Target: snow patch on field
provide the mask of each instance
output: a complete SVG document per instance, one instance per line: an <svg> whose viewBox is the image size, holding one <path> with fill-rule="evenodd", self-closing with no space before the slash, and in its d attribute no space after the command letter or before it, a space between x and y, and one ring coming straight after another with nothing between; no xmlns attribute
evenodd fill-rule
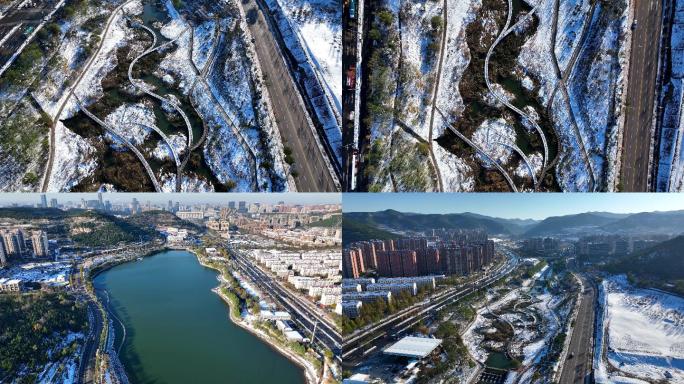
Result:
<svg viewBox="0 0 684 384"><path fill-rule="evenodd" d="M532 168L532 172L537 176L541 171L543 163L543 158L542 153L536 152L529 156L528 155L528 159ZM521 160L518 166L514 172L518 177L531 177L530 169L525 162Z"/></svg>
<svg viewBox="0 0 684 384"><path fill-rule="evenodd" d="M191 35L188 25L182 19L176 18L172 18L172 20L161 28L162 35L170 39L178 39L173 46L177 47L165 55L155 74L162 78L166 74L174 75L173 77L179 79L179 87L186 96L189 92L195 80L196 74L190 61ZM163 52L170 48L165 48Z"/></svg>
<svg viewBox="0 0 684 384"><path fill-rule="evenodd" d="M192 55L192 59L195 65L201 70L206 65L211 53L211 49L217 37L216 32L217 23L212 20L203 23L194 29L194 35Z"/></svg>
<svg viewBox="0 0 684 384"><path fill-rule="evenodd" d="M514 127L502 118L485 120L473 134L472 141L485 151L492 159L502 164L507 163L510 159L512 152L509 146L514 146L516 137ZM487 167L493 167L493 164L489 164L489 161L480 155L478 155Z"/></svg>
<svg viewBox="0 0 684 384"><path fill-rule="evenodd" d="M169 147L163 140L159 140L157 145L153 151L152 154L156 159L160 160L171 159L172 155L171 151ZM186 147L186 143L187 139L185 135L179 134L173 134L175 135L168 136L171 146L175 149L176 153L180 153Z"/></svg>
<svg viewBox="0 0 684 384"><path fill-rule="evenodd" d="M67 81L75 69L77 61L83 52L83 41L87 38L88 34L80 30L73 30L71 34L66 35L66 38L61 42L58 53L64 61L57 68L53 68L42 81L39 89L32 94L42 109L54 119L61 104L69 93L69 90Z"/></svg>
<svg viewBox="0 0 684 384"><path fill-rule="evenodd" d="M140 124L151 126L156 126L156 121L153 108L143 103L136 104L124 104L120 106L106 117L104 121L115 129L119 134L127 139L136 146L143 144L149 135L150 131L146 128L139 125ZM122 144L110 134L106 132L106 137L112 141L115 148L126 151L126 147Z"/></svg>
<svg viewBox="0 0 684 384"><path fill-rule="evenodd" d="M447 151L436 143L433 143L433 149L437 164L441 174L444 192L463 192L472 191L475 185L475 182L472 169L468 166L464 160ZM435 124L437 124L438 118L441 122L441 115L435 115Z"/></svg>
<svg viewBox="0 0 684 384"><path fill-rule="evenodd" d="M193 177L184 176L181 185L181 191L194 193L199 192L214 192L213 186L206 181ZM169 174L167 175L163 175L159 181L162 193L171 193L176 191L176 174Z"/></svg>
<svg viewBox="0 0 684 384"><path fill-rule="evenodd" d="M89 69L82 79L74 93L79 99L87 105L104 96L101 80L105 78L109 72L117 66L116 50L128 44L135 35L134 31L126 26L126 18L122 15L127 12L134 13L141 10L140 2L133 2L123 8L124 12L120 12L118 16L112 22L109 31L102 44L102 48ZM75 98L71 98L60 117L64 119L71 117L79 110Z"/></svg>
<svg viewBox="0 0 684 384"><path fill-rule="evenodd" d="M634 288L627 281L625 275L605 279L601 285L600 296L601 312L599 313L602 332L597 335L597 352L604 351L609 364L613 368L631 376L651 381L667 379L667 374L672 375L672 382L684 381L684 299L671 295L651 290ZM597 375L597 382L613 382L613 376L609 374L605 361L599 353Z"/></svg>
<svg viewBox="0 0 684 384"><path fill-rule="evenodd" d="M590 0L564 0L559 2L558 25L556 44L554 48L557 57L559 61L559 66L563 71L567 66L573 51L577 46L582 29L588 21L586 16L590 10L591 4ZM554 0L545 0L552 4Z"/></svg>
<svg viewBox="0 0 684 384"><path fill-rule="evenodd" d="M198 102L197 111L205 122L209 125L210 129L204 151L206 161L211 170L222 183L235 183L234 191L248 192L253 190L252 185L253 177L251 160L249 155L241 144L238 138L234 135L229 122L225 121L212 105L208 89L202 84L198 84L193 95Z"/></svg>
<svg viewBox="0 0 684 384"><path fill-rule="evenodd" d="M56 124L55 131L55 148L53 170L50 176L47 188L47 192L64 192L68 191L82 180L93 172L97 167L97 162L94 158L95 148L90 145L85 139L65 127L61 121Z"/></svg>
<svg viewBox="0 0 684 384"><path fill-rule="evenodd" d="M399 112L416 133L424 139L429 138L430 120L432 108L432 98L439 56L439 49L431 53L426 49L431 40L431 31L430 20L434 17L442 15L442 2L424 1L404 2L400 12L401 22L401 73L398 96L397 100Z"/></svg>
<svg viewBox="0 0 684 384"><path fill-rule="evenodd" d="M565 101L565 96L560 92L554 99L552 110L553 120L557 127L557 133L560 144L564 151L559 154L559 160L556 166L556 175L560 186L563 191L570 192L582 192L589 191L590 177L581 153L580 145L572 127L572 121Z"/></svg>
<svg viewBox="0 0 684 384"><path fill-rule="evenodd" d="M436 99L436 105L442 112L449 114L460 115L463 109L463 102L459 90L459 86L462 76L470 61L470 52L466 41L465 30L468 24L473 21L477 11L481 6L481 0L471 0L467 1L447 1L447 28L446 32L447 40L445 44L440 85ZM447 126L443 126L441 131L435 132L441 134Z"/></svg>
<svg viewBox="0 0 684 384"><path fill-rule="evenodd" d="M528 74L539 81L539 98L546 104L556 83L557 78L550 49L554 4L554 0L525 0L531 6L540 5L535 14L539 21L537 31L521 48L518 62L523 73Z"/></svg>

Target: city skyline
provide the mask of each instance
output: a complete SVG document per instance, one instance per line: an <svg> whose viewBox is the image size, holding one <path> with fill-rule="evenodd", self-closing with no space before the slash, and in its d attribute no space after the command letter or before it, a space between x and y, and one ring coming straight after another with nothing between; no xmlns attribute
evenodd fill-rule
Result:
<svg viewBox="0 0 684 384"><path fill-rule="evenodd" d="M505 193L447 194L403 193L399 194L343 194L343 212L375 212L391 209L406 213L439 214L465 213L467 212L505 219L527 219L540 220L550 217L592 212L629 213L684 210L684 196L677 194L626 193L620 194L585 194L581 193L561 194L527 194Z"/></svg>
<svg viewBox="0 0 684 384"><path fill-rule="evenodd" d="M113 204L130 203L134 197L141 203L167 204L169 200L183 204L226 204L230 201L244 201L252 203L276 204L281 201L290 204L315 205L320 204L341 204L341 194L331 193L287 193L277 194L255 193L232 193L228 194L212 193L197 193L193 194L179 193L167 193L161 194L149 193L103 192L102 197L103 201L109 200ZM48 203L55 197L61 205L69 202L78 203L82 200L98 200L98 192L91 193L7 193L0 195L0 207L7 207L15 204L22 205L31 205L40 204L42 200L44 194Z"/></svg>

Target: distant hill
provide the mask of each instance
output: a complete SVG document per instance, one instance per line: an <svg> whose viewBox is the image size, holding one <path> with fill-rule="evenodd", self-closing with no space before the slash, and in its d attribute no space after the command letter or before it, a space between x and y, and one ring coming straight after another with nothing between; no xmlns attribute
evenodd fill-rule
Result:
<svg viewBox="0 0 684 384"><path fill-rule="evenodd" d="M83 214L88 211L80 210L65 211L55 208L42 208L20 207L10 207L8 208L0 208L0 218L5 218L21 220L24 219L59 219L71 216Z"/></svg>
<svg viewBox="0 0 684 384"><path fill-rule="evenodd" d="M671 280L684 280L684 236L679 236L649 248L638 251L622 258L618 261L610 264L607 269L617 273L632 273L638 276L650 277Z"/></svg>
<svg viewBox="0 0 684 384"><path fill-rule="evenodd" d="M160 226L169 226L191 230L200 231L205 228L186 220L181 219L171 212L159 210L155 210L153 211L148 211L127 217L126 220L132 224L150 229Z"/></svg>
<svg viewBox="0 0 684 384"><path fill-rule="evenodd" d="M361 221L347 217L347 214L344 214L342 223L343 245L346 246L351 243L358 241L364 241L374 239L384 240L387 239L397 238L398 236L390 232L378 228L372 225L367 224Z"/></svg>
<svg viewBox="0 0 684 384"><path fill-rule="evenodd" d="M431 229L444 228L484 229L491 234L512 234L518 232L518 227L511 222L504 222L506 219L495 219L485 216L468 213L446 214L428 214L404 213L393 210L386 210L377 212L356 212L344 213L344 219L349 219L369 225L377 227L385 227L400 230L422 231Z"/></svg>
<svg viewBox="0 0 684 384"><path fill-rule="evenodd" d="M469 212L463 213L463 214L463 215L481 219L487 219L495 221L503 225L507 228L510 233L517 234L522 233L530 227L535 225L540 222L540 220L528 219L510 219L491 217Z"/></svg>
<svg viewBox="0 0 684 384"><path fill-rule="evenodd" d="M573 215L557 216L547 218L529 228L525 233L527 237L567 233L586 231L593 227L599 228L611 223L621 220L624 216L600 212L590 212Z"/></svg>
<svg viewBox="0 0 684 384"><path fill-rule="evenodd" d="M627 216L617 221L614 221L603 226L604 230L615 233L621 232L634 233L680 234L684 233L684 211L671 211L667 212L650 212L638 213Z"/></svg>
<svg viewBox="0 0 684 384"><path fill-rule="evenodd" d="M167 221L177 223L181 226L180 219L173 217L151 213L147 213L127 218L121 218L99 211L75 209L65 211L53 208L25 208L0 208L0 218L8 218L28 223L39 221L49 221L45 227L49 235L63 234L69 236L76 245L93 247L114 245L123 242L136 242L141 240L151 240L160 236L154 229L154 222ZM41 227L46 223L40 222Z"/></svg>

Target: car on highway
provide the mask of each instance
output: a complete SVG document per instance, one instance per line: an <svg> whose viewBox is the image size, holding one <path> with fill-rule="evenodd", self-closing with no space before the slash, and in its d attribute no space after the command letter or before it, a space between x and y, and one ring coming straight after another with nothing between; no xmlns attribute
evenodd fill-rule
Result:
<svg viewBox="0 0 684 384"><path fill-rule="evenodd" d="M631 26L631 30L635 30L637 26L637 20L635 19L632 24Z"/></svg>

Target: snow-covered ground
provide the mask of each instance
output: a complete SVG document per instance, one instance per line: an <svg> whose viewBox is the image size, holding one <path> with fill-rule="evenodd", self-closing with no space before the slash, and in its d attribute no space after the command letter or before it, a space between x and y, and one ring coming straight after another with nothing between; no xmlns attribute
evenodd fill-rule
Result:
<svg viewBox="0 0 684 384"><path fill-rule="evenodd" d="M510 159L512 152L510 146L515 146L515 132L512 125L502 118L484 121L480 127L475 131L472 137L472 141L485 151L492 159L502 164L506 164ZM487 159L480 158L488 166L493 167L493 165L487 164Z"/></svg>
<svg viewBox="0 0 684 384"><path fill-rule="evenodd" d="M95 148L91 145L85 139L66 128L60 120L55 127L55 142L59 143L55 148L53 171L49 180L47 190L53 192L64 192L68 191L86 177L94 172L97 166L97 160L94 158Z"/></svg>
<svg viewBox="0 0 684 384"><path fill-rule="evenodd" d="M201 69L207 64L212 48L218 36L217 31L218 24L212 20L203 23L200 25L194 28L194 36L192 54L192 59L196 66Z"/></svg>
<svg viewBox="0 0 684 384"><path fill-rule="evenodd" d="M53 168L48 181L48 191L67 191L93 172L97 166L97 161L92 157L95 150L85 139L66 128L60 121L55 128L55 143L51 144L55 147ZM87 106L103 96L101 81L117 64L116 51L117 49L127 44L134 35L133 31L127 27L125 19L120 11L114 18L99 54L94 58L92 64L74 92L75 97L70 98L60 116L60 120L64 120L74 116L78 111L76 96ZM65 89L59 100L55 100L54 96L50 96L43 90L36 93L36 97L47 112L56 115L58 105L61 105L68 94ZM65 48L61 54L69 67L77 55L77 49L72 42L73 35L61 45ZM142 12L142 2L134 1L123 7L124 11L134 15ZM59 83L53 80L54 84L49 89L58 89Z"/></svg>
<svg viewBox="0 0 684 384"><path fill-rule="evenodd" d="M485 300L486 304L477 311L475 320L468 327L462 337L465 345L471 355L480 363L484 363L487 359L491 349L504 351L514 357L522 361L522 368L516 372L511 372L508 378L510 383L519 373L521 382L530 382L525 378L531 377L536 371L535 367L548 352L552 341L560 329L562 321L559 315L566 319L570 306L559 307L565 296L551 294L548 289L539 284L535 287L535 282L546 278L551 271L547 268L547 273L524 281L521 288L513 289L501 297L497 292L488 292ZM497 332L494 318L509 325L513 331L511 339L506 342L489 340L485 341L485 335Z"/></svg>
<svg viewBox="0 0 684 384"><path fill-rule="evenodd" d="M166 54L154 73L160 77L166 75L170 75L174 80L178 80L178 86L183 94L187 95L195 81L196 74L190 61L191 38L190 27L186 22L182 20L174 8L170 1L165 1L167 9L171 18L170 22L165 25L161 28L161 34L169 40L176 40L175 44L176 48L169 51L169 47L165 49Z"/></svg>
<svg viewBox="0 0 684 384"><path fill-rule="evenodd" d="M676 9L670 41L671 49L671 72L667 74L661 91L659 104L664 108L662 126L660 132L660 141L658 172L656 182L656 190L661 191L668 191L679 192L684 191L684 157L682 153L682 139L684 132L684 0L674 0Z"/></svg>
<svg viewBox="0 0 684 384"><path fill-rule="evenodd" d="M684 382L684 299L652 290L634 288L627 281L625 275L610 277L602 282L599 295L600 311L594 364L597 373L596 378L599 383L616 382L616 377L625 376L634 377L648 381L663 380L673 382Z"/></svg>
<svg viewBox="0 0 684 384"><path fill-rule="evenodd" d="M29 263L11 268L2 272L0 276L15 279L19 279L25 282L32 282L57 286L64 286L69 284L69 277L71 270L71 264L67 262L44 262L40 263Z"/></svg>
<svg viewBox="0 0 684 384"><path fill-rule="evenodd" d="M470 52L466 41L465 30L468 24L474 20L476 12L481 6L481 0L467 0L462 1L447 1L446 39L442 64L442 70L439 82L440 86L434 102L437 108L445 114L460 115L464 109L463 102L459 89L460 80L470 61ZM433 149L442 178L444 192L470 191L475 187L475 181L471 174L472 172L463 159L451 153L434 142ZM444 121L440 113L436 113L433 128L433 137L440 137L448 128L449 121Z"/></svg>
<svg viewBox="0 0 684 384"><path fill-rule="evenodd" d="M249 178L241 183L254 183L250 190L284 191L293 188L293 184L288 182L283 145L270 105L271 101L261 72L248 28L242 15L238 13L234 18L222 20L224 30L233 32L227 34L223 34L217 48L215 63L207 75L208 89L204 89L201 96L195 91L196 97L207 101L217 100L221 107L208 112L223 122L205 147L205 153L215 173L220 172L220 164L233 163L233 172L249 174ZM227 1L235 10L240 8L231 0ZM271 165L268 169L263 166L266 162ZM236 153L239 158L231 159ZM227 143L225 139L233 140Z"/></svg>
<svg viewBox="0 0 684 384"><path fill-rule="evenodd" d="M341 42L342 38L341 13L342 9L340 0L268 0L269 7L275 7L274 1L276 1L294 29L300 44L307 53L324 83L324 88L334 100L334 106L341 115L342 73L342 53Z"/></svg>
<svg viewBox="0 0 684 384"><path fill-rule="evenodd" d="M78 333L70 332L60 340L58 344L47 353L52 358L57 358L56 360L46 364L43 370L37 376L37 383L42 384L70 384L76 382L76 375L78 367L78 360L84 337L83 333ZM79 348L70 356L55 356L65 348L71 345L74 342L79 342Z"/></svg>
<svg viewBox="0 0 684 384"><path fill-rule="evenodd" d="M627 16L629 8L628 1L618 7L619 15L597 4L591 18L591 2L587 0L560 1L558 10L556 43L553 48L561 71L571 70L566 84L570 97L568 101L561 91L551 53L552 31L555 1L551 0L526 0L530 6L539 5L536 15L540 23L533 36L523 45L518 61L523 72L536 80L538 87L537 94L544 106L548 106L552 93L556 89L551 110L551 116L560 144L560 155L556 173L559 184L564 191L587 191L591 186L589 172L593 172L595 180L594 188L612 189L616 175L614 170L618 149L618 118L622 112L623 73L626 65L625 55L628 48L624 42L629 31ZM588 165L581 151L580 139L586 149L589 161ZM586 38L580 42L584 27L588 27ZM567 68L574 54L578 55L571 68ZM577 125L573 124L572 112L567 108L571 108Z"/></svg>
<svg viewBox="0 0 684 384"><path fill-rule="evenodd" d="M253 175L253 163L249 154L231 128L232 122L225 121L215 108L212 108L208 89L202 84L198 84L195 89L194 96L198 102L198 112L204 121L216 128L209 132L204 150L205 157L211 170L222 183L233 182L235 191L252 191Z"/></svg>
<svg viewBox="0 0 684 384"><path fill-rule="evenodd" d="M136 146L143 144L150 134L149 130L138 124L149 126L156 126L156 119L151 105L147 105L142 102L137 104L124 104L117 108L104 119L104 122L111 126L122 136L127 139ZM107 133L106 135L110 141L114 142L114 147L125 151L125 146L117 141L114 137Z"/></svg>
<svg viewBox="0 0 684 384"><path fill-rule="evenodd" d="M341 42L342 38L341 15L342 6L340 0L266 0L287 48L297 62L307 95L326 134L328 141L341 163L341 109L342 75Z"/></svg>

